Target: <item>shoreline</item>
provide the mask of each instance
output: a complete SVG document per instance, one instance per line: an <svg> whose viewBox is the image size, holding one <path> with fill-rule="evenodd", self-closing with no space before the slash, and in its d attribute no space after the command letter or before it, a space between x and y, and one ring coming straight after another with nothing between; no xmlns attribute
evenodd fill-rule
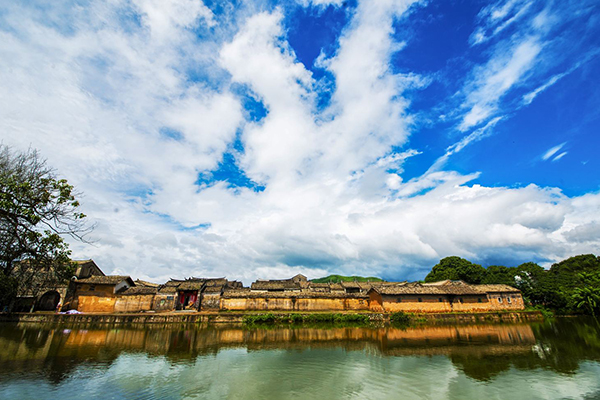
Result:
<svg viewBox="0 0 600 400"><path fill-rule="evenodd" d="M384 324L390 324L390 314L365 312L359 313L347 312L339 313L319 312L299 313L272 311L268 312L179 312L157 313L86 313L82 314L34 313L22 313L0 314L0 323L27 323L61 325L96 325L121 327L145 325L151 326L159 324L168 325L193 325L244 324L244 317L271 314L277 317L284 317L294 314L308 315L325 314L353 314L366 315L371 323ZM527 322L544 320L543 314L539 311L494 311L496 312L473 313L433 313L409 314L414 321L425 324L458 324L481 323Z"/></svg>

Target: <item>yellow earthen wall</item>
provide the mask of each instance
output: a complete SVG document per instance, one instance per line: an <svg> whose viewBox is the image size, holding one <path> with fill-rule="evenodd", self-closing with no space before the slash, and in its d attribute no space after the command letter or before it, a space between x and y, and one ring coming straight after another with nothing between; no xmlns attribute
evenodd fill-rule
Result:
<svg viewBox="0 0 600 400"><path fill-rule="evenodd" d="M221 309L241 311L245 310L254 311L332 311L357 310L368 310L368 303L367 299L344 298L296 298L295 303L291 297L289 298L267 298L249 298L225 298L221 299Z"/></svg>
<svg viewBox="0 0 600 400"><path fill-rule="evenodd" d="M152 309L156 311L170 311L175 309L176 299L178 295L170 293L169 294L157 293L154 297Z"/></svg>
<svg viewBox="0 0 600 400"><path fill-rule="evenodd" d="M521 293L490 293L488 296L490 304L492 309L497 310L520 310L525 308L524 302ZM508 298L510 297L511 302L508 304ZM498 298L502 298L502 302L499 302Z"/></svg>
<svg viewBox="0 0 600 400"><path fill-rule="evenodd" d="M95 313L93 312L107 313L114 312L116 297L109 297L94 295L78 295L78 301L77 310L82 312L86 312Z"/></svg>
<svg viewBox="0 0 600 400"><path fill-rule="evenodd" d="M429 296L421 295L423 296L402 296L402 302L397 302L395 296L383 296L383 309L387 312L395 312L399 311L420 313L418 312L448 312L452 311L450 304L444 297L442 302L439 301L439 296ZM419 297L422 299L422 302L417 301Z"/></svg>
<svg viewBox="0 0 600 400"><path fill-rule="evenodd" d="M118 296L115 303L114 310L116 312L132 312L147 311L152 309L154 295L129 295L127 296Z"/></svg>
<svg viewBox="0 0 600 400"><path fill-rule="evenodd" d="M486 295L476 296L471 297L465 296L461 296L462 302L457 299L455 299L452 305L452 311L462 312L460 311L468 312L489 311L493 309L493 308ZM477 301L481 298L481 302Z"/></svg>

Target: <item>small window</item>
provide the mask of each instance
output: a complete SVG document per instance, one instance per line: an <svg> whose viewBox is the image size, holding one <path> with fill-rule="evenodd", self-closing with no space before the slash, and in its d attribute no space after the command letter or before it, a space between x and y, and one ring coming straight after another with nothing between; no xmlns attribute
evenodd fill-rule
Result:
<svg viewBox="0 0 600 400"><path fill-rule="evenodd" d="M509 297L507 297L507 301L510 305L511 301L511 298Z"/></svg>
<svg viewBox="0 0 600 400"><path fill-rule="evenodd" d="M422 298L418 298L418 302L422 302Z"/></svg>
<svg viewBox="0 0 600 400"><path fill-rule="evenodd" d="M478 303L482 303L482 299L480 298L478 298Z"/></svg>
<svg viewBox="0 0 600 400"><path fill-rule="evenodd" d="M399 303L403 302L402 301L402 298L398 297L396 301Z"/></svg>
<svg viewBox="0 0 600 400"><path fill-rule="evenodd" d="M89 287L89 291L95 291L95 285L90 285Z"/></svg>
<svg viewBox="0 0 600 400"><path fill-rule="evenodd" d="M498 302L501 303L502 303L502 297L498 297Z"/></svg>
<svg viewBox="0 0 600 400"><path fill-rule="evenodd" d="M437 300L439 300L439 302L443 302L443 299L441 297Z"/></svg>
<svg viewBox="0 0 600 400"><path fill-rule="evenodd" d="M174 296L167 296L167 300L174 300Z"/></svg>

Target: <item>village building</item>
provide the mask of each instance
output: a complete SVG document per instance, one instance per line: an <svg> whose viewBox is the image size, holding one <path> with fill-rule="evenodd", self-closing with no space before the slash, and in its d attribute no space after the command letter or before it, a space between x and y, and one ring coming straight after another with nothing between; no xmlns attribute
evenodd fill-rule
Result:
<svg viewBox="0 0 600 400"><path fill-rule="evenodd" d="M517 288L502 284L488 284L486 285L475 285L478 289L485 292L488 296L492 309L505 310L523 309L525 306L521 293Z"/></svg>
<svg viewBox="0 0 600 400"><path fill-rule="evenodd" d="M507 309L524 309L524 304L520 291L505 285L471 285L459 280L457 281L447 280L433 283L400 283L396 284L374 285L369 292L370 307L371 311L388 312L402 311L407 312L454 312L458 311L477 312Z"/></svg>
<svg viewBox="0 0 600 400"><path fill-rule="evenodd" d="M307 288L309 284L307 280L307 277L301 274L299 274L289 279L279 280L258 280L252 283L250 288L252 292L271 292L294 291L301 291Z"/></svg>
<svg viewBox="0 0 600 400"><path fill-rule="evenodd" d="M27 261L22 261L16 265L11 275L16 277L20 284L17 293L17 298L11 310L18 312L37 311L55 311L68 302L73 293L73 289L68 279L59 278L54 269L50 266L39 268L35 268ZM104 276L102 270L91 260L80 260L72 261L75 269L72 279L84 279L93 276Z"/></svg>
<svg viewBox="0 0 600 400"><path fill-rule="evenodd" d="M73 299L68 306L69 309L75 309L81 312L102 312L106 313L115 312L115 305L119 296L128 289L136 286L130 276L122 276L110 275L108 276L92 276L86 279L74 280L75 289Z"/></svg>
<svg viewBox="0 0 600 400"><path fill-rule="evenodd" d="M255 291L241 289L243 290L231 290L223 293L221 301L221 310L236 311L347 311L368 310L368 298L367 294L355 293L348 294L342 291L327 292L320 290L315 291L309 290L297 290Z"/></svg>
<svg viewBox="0 0 600 400"><path fill-rule="evenodd" d="M75 309L81 312L102 313L201 311L295 311L300 312L323 311L335 312L339 311L408 312L470 312L524 309L524 303L519 289L506 285L472 285L459 280L448 280L430 283L408 282L363 282L315 283L300 274L288 279L274 280L257 280L247 287L238 281L230 281L225 278L203 278L171 279L163 284L139 280L134 281L128 276L106 276L92 260L77 261L75 275L68 284L50 286L48 278L37 297L22 291L20 299L29 298L28 307L35 306L36 310L55 310L60 301L65 301L64 309Z"/></svg>

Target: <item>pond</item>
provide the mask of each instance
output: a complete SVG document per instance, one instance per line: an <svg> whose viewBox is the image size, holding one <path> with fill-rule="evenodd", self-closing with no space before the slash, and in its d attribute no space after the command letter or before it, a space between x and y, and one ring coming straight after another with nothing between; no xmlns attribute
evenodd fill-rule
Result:
<svg viewBox="0 0 600 400"><path fill-rule="evenodd" d="M205 327L85 328L46 327L30 324L0 324L0 399L349 399L596 399L600 398L600 326L595 319L565 318L543 323L472 325L433 325L410 328L304 327L279 327L247 328L233 326Z"/></svg>

